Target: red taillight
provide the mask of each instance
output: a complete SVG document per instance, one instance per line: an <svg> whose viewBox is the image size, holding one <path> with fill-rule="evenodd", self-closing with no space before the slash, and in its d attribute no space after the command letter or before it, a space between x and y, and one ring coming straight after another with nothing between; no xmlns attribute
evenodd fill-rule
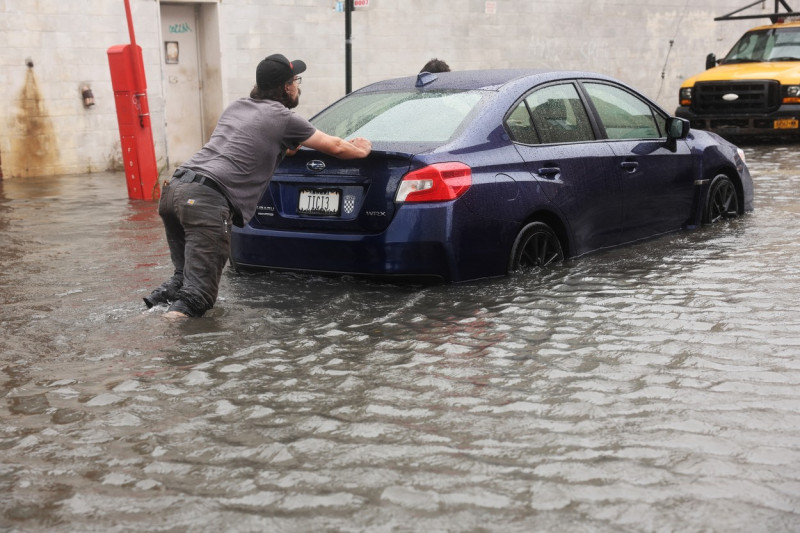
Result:
<svg viewBox="0 0 800 533"><path fill-rule="evenodd" d="M411 172L404 176L400 184L395 198L395 202L436 202L453 200L464 194L471 187L471 170L469 166L456 162L433 164Z"/></svg>

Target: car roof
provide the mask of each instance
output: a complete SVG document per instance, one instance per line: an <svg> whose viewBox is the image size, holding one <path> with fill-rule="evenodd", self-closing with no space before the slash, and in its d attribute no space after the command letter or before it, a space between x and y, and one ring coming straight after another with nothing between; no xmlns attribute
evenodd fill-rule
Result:
<svg viewBox="0 0 800 533"><path fill-rule="evenodd" d="M423 90L496 90L503 86L516 81L525 81L531 84L566 78L591 78L618 81L598 73L579 71L569 71L546 69L490 69L486 70L470 70L436 73L429 73L386 80L374 83L360 89L355 92L367 92L388 91L417 88ZM416 85L420 78L426 83L420 86Z"/></svg>

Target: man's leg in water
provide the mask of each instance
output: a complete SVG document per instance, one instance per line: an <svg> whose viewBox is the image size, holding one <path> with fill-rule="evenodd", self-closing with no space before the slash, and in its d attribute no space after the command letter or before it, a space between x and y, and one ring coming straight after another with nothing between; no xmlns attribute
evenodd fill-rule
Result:
<svg viewBox="0 0 800 533"><path fill-rule="evenodd" d="M176 185L168 185L163 186L162 195L159 204L158 212L162 219L164 225L172 263L175 269L173 276L150 294L144 300L148 308L161 304L167 304L173 302L177 299L177 294L183 284L183 272L185 261L185 233L182 225L178 217L176 206Z"/></svg>
<svg viewBox="0 0 800 533"><path fill-rule="evenodd" d="M214 190L199 184L186 184L177 195L182 198L175 204L184 234L183 263L183 284L169 308L169 316L179 316L178 313L192 317L202 316L208 309L212 308L217 298L220 279L226 262L229 256L231 219L230 209L224 197Z"/></svg>

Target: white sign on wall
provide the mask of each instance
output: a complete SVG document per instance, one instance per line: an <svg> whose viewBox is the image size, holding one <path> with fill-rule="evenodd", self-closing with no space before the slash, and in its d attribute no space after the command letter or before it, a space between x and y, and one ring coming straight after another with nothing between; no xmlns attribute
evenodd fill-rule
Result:
<svg viewBox="0 0 800 533"><path fill-rule="evenodd" d="M369 0L353 0L354 8L369 8ZM345 2L344 0L338 0L335 4L335 12L344 12L344 8Z"/></svg>

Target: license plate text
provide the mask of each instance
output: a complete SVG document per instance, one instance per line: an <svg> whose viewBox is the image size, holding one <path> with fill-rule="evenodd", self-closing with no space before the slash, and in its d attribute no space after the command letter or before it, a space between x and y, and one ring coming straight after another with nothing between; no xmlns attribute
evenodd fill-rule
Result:
<svg viewBox="0 0 800 533"><path fill-rule="evenodd" d="M339 190L333 189L306 189L300 191L297 212L300 214L323 215L338 215L340 212L340 200L341 194Z"/></svg>
<svg viewBox="0 0 800 533"><path fill-rule="evenodd" d="M798 129L800 126L800 121L797 119L778 119L774 121L774 129Z"/></svg>

